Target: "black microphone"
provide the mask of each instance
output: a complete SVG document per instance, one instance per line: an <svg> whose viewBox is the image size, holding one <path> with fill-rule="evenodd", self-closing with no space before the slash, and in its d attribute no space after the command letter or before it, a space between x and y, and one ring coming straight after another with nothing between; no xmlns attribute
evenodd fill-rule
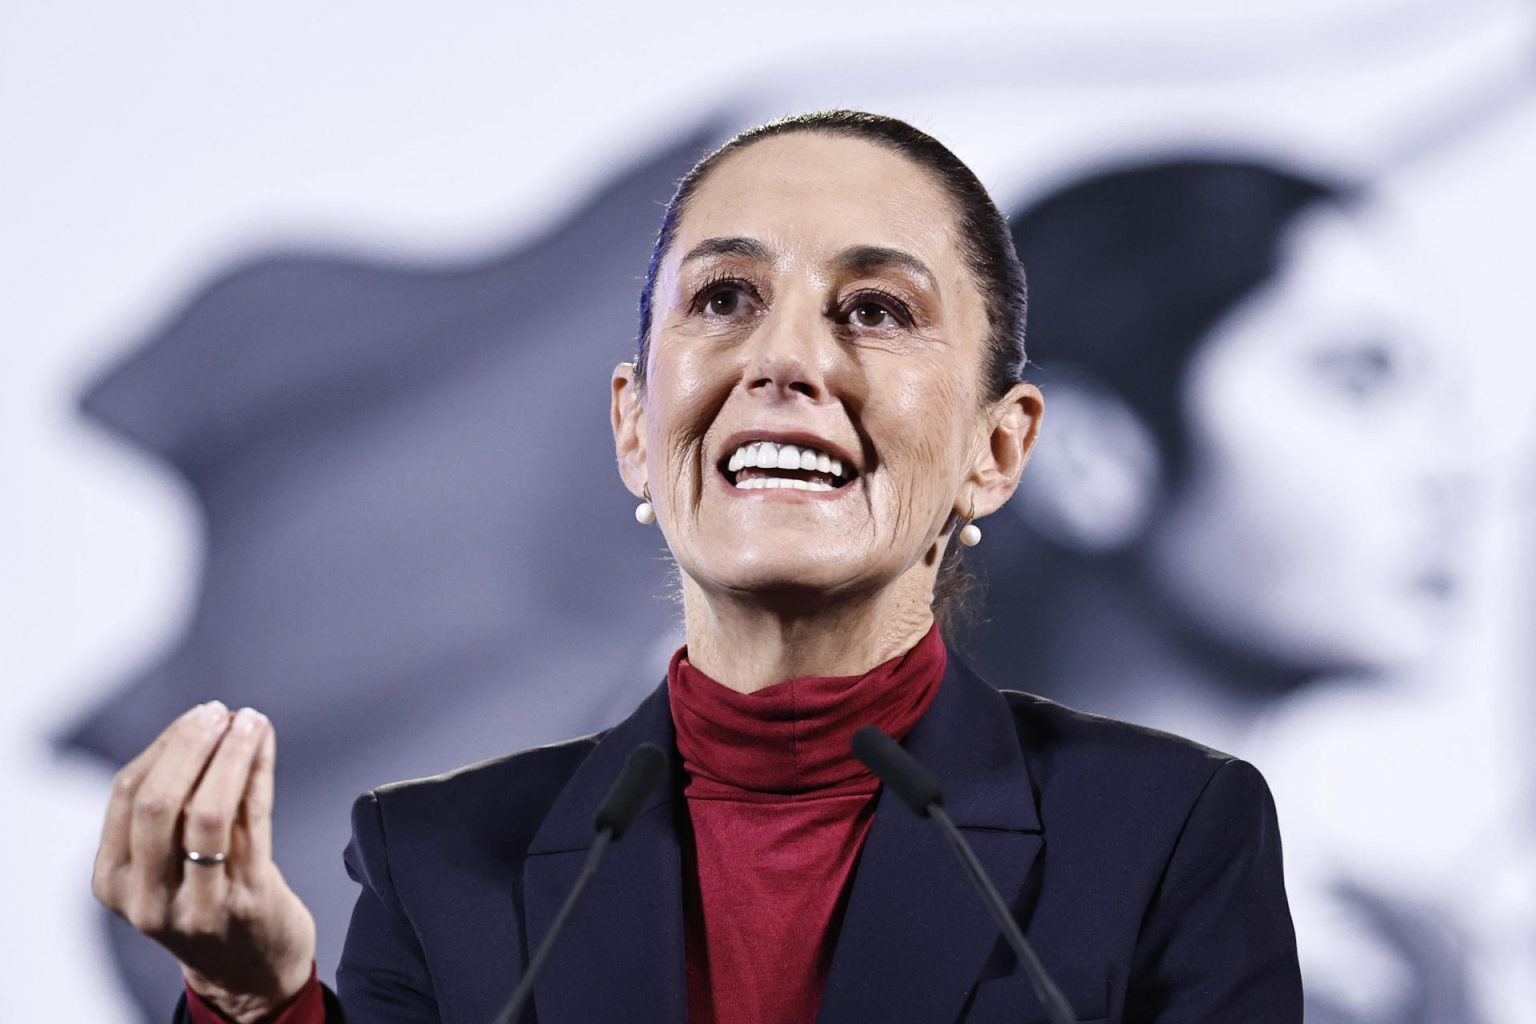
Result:
<svg viewBox="0 0 1536 1024"><path fill-rule="evenodd" d="M963 863L1019 961L1023 965L1037 996L1051 1015L1053 1024L1075 1024L1075 1017L1070 1006L1041 963L1022 932L1005 902L972 849L944 809L942 792L933 777L886 733L874 726L864 726L854 733L851 744L853 754L920 816L936 822Z"/></svg>
<svg viewBox="0 0 1536 1024"><path fill-rule="evenodd" d="M630 752L623 770L606 795L594 817L594 826L598 834L579 875L505 1008L495 1020L495 1024L515 1024L532 994L533 982L543 967L557 938L566 925L578 901L594 874L610 842L620 839L638 814L644 801L658 783L665 769L666 755L655 743L645 742L638 745Z"/></svg>

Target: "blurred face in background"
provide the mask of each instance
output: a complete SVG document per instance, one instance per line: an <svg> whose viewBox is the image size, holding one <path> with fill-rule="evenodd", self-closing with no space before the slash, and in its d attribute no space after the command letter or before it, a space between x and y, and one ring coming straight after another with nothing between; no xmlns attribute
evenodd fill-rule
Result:
<svg viewBox="0 0 1536 1024"><path fill-rule="evenodd" d="M1187 369L1183 391L1191 456L1184 484L1152 526L1146 546L1152 576L1167 602L1213 639L1304 670L1366 670L1398 666L1425 653L1456 591L1452 452L1456 394L1436 364L1437 352L1414 328L1410 301L1355 218L1338 207L1323 203L1298 217L1284 238L1279 273L1218 323Z"/></svg>

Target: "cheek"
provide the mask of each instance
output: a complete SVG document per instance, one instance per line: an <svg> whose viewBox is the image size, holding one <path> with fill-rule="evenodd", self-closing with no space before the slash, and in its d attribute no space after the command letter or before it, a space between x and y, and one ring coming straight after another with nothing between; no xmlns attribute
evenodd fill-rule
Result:
<svg viewBox="0 0 1536 1024"><path fill-rule="evenodd" d="M1330 529L1329 508L1337 503L1340 482L1327 462L1332 445L1308 410L1306 397L1276 366L1252 353L1220 346L1209 350L1193 366L1184 391L1189 449L1182 515L1196 521L1192 541L1225 548L1222 556L1238 564L1278 566L1310 555L1320 530Z"/></svg>
<svg viewBox="0 0 1536 1024"><path fill-rule="evenodd" d="M1252 539L1296 564L1311 564L1316 574L1344 582L1369 572L1375 561L1391 558L1419 517L1411 482L1422 458L1413 451L1418 432L1403 429L1408 422L1432 423L1432 414L1364 406L1340 392L1287 347L1271 353L1233 344L1210 348L1192 369L1186 393L1194 468L1207 480L1208 517L1219 532L1224 522L1243 524Z"/></svg>
<svg viewBox="0 0 1536 1024"><path fill-rule="evenodd" d="M921 530L931 529L935 519L941 526L956 498L957 484L964 471L967 415L975 401L974 391L959 386L953 378L938 373L916 376L889 390L890 399L881 410L879 422L871 419L871 430L880 430L886 439L883 448L891 486L883 496L892 507L887 511L899 522Z"/></svg>
<svg viewBox="0 0 1536 1024"><path fill-rule="evenodd" d="M1192 426L1192 454L1207 483L1208 517L1218 531L1223 521L1246 524L1249 536L1295 564L1312 563L1318 573L1340 575L1396 540L1406 514L1404 499L1408 497L1398 478L1405 453L1395 450L1378 423L1299 388L1291 400L1283 402L1272 395L1250 402L1245 410L1224 409L1222 417L1204 416Z"/></svg>
<svg viewBox="0 0 1536 1024"><path fill-rule="evenodd" d="M1316 581L1318 572L1334 565L1342 572L1355 555L1339 534L1353 533L1346 506L1350 484L1328 464L1328 447L1313 443L1285 425L1283 418L1258 414L1245 421L1230 421L1217 430L1214 424L1192 424L1190 477L1178 502L1184 544L1200 552L1190 560L1206 566L1234 601L1292 600L1290 577Z"/></svg>
<svg viewBox="0 0 1536 1024"><path fill-rule="evenodd" d="M699 486L704 437L729 392L729 382L709 370L703 357L696 352L683 350L652 360L646 398L647 426L647 459L655 493L654 480L663 479L678 499L677 488Z"/></svg>
<svg viewBox="0 0 1536 1024"><path fill-rule="evenodd" d="M1366 629L1392 604L1401 573L1395 559L1399 531L1394 516L1379 515L1379 478L1374 467L1359 459L1358 436L1337 422L1326 430L1318 421L1298 414L1285 431L1264 430L1265 417L1257 412L1241 428L1192 438L1193 475L1179 503L1175 545L1163 553L1162 568L1199 614L1226 624L1240 637L1269 638L1269 646L1281 649L1310 644L1331 645Z"/></svg>

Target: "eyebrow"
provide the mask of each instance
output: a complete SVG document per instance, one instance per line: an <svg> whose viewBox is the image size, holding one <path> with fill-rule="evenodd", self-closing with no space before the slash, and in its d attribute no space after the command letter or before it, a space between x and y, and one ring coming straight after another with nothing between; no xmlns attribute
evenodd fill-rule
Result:
<svg viewBox="0 0 1536 1024"><path fill-rule="evenodd" d="M926 264L916 256L903 250L889 247L861 245L845 249L833 260L833 265L840 270L866 273L879 270L893 269L903 271L917 278L931 290L938 291L936 279Z"/></svg>
<svg viewBox="0 0 1536 1024"><path fill-rule="evenodd" d="M904 271L916 277L933 291L938 291L936 278L926 264L916 256L903 250L891 247L868 245L847 247L832 260L833 267L841 271L868 272L887 269L894 269ZM724 257L739 257L771 263L774 255L764 244L753 238L742 236L727 236L706 239L693 246L682 259L682 264L697 260Z"/></svg>
<svg viewBox="0 0 1536 1024"><path fill-rule="evenodd" d="M766 246L755 239L742 236L730 236L705 239L689 250L680 263L684 264L696 260L731 256L771 262L772 255Z"/></svg>

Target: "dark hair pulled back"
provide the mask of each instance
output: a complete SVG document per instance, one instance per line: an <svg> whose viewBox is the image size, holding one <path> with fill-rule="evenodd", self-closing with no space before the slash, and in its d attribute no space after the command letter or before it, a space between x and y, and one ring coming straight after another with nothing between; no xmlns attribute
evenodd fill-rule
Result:
<svg viewBox="0 0 1536 1024"><path fill-rule="evenodd" d="M1282 266L1284 237L1300 216L1326 202L1342 206L1354 200L1352 188L1270 163L1235 157L1193 155L1150 159L1101 169L1041 197L1012 219L1015 247L1031 267L1038 298L1031 311L1037 369L1046 375L1063 366L1084 370L1123 399L1153 431L1164 458L1168 486L1180 485L1188 468L1189 446L1184 409L1184 381L1191 362L1224 317L1275 279Z"/></svg>

